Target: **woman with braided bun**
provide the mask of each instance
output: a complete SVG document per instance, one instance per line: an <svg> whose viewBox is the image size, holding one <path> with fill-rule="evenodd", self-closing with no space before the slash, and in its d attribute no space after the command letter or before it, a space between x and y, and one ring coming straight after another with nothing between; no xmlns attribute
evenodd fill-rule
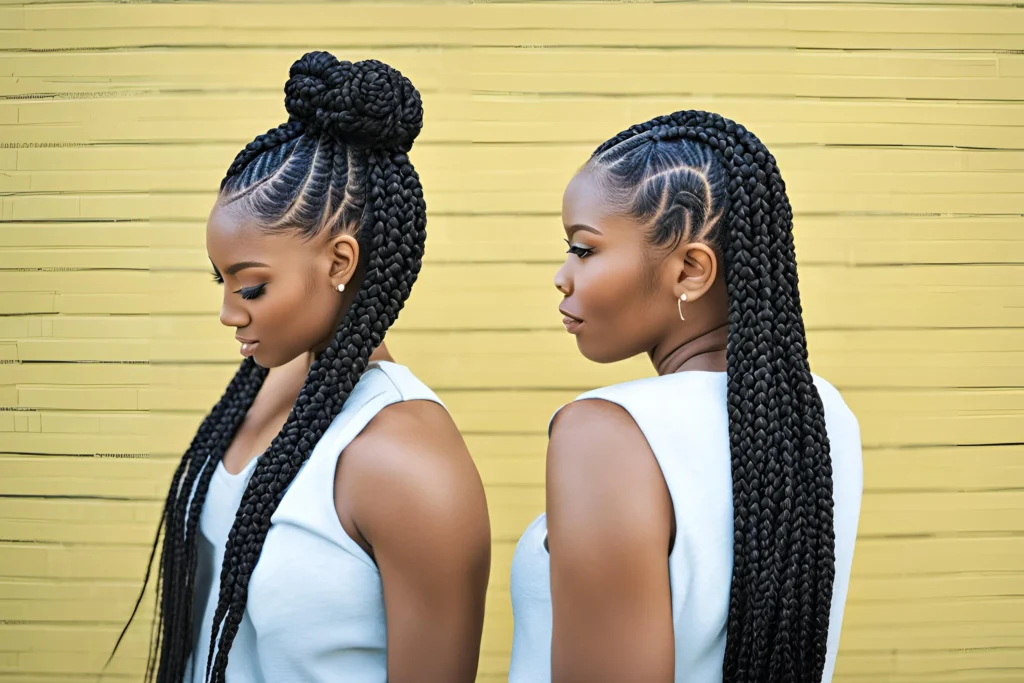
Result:
<svg viewBox="0 0 1024 683"><path fill-rule="evenodd" d="M470 683L476 676L490 556L489 524L481 481L456 427L435 394L390 357L383 342L416 281L424 251L426 216L422 187L407 154L422 126L422 101L409 79L378 61L344 62L325 52L311 52L293 64L284 92L289 121L250 142L229 167L207 225L207 246L216 279L224 288L221 323L235 329L245 358L221 399L202 423L173 477L162 518L163 544L156 577L159 604L146 679L169 683L292 683Z"/></svg>
<svg viewBox="0 0 1024 683"><path fill-rule="evenodd" d="M512 595L515 621L511 683L815 683L831 681L848 585L862 489L861 450L858 423L835 388L810 373L792 238L792 213L775 159L750 131L716 114L685 110L636 125L601 145L567 186L561 210L570 255L555 277L565 324L585 358L605 364L646 352L658 376L591 391L559 411L551 421L547 464L547 511L524 532L512 562Z"/></svg>

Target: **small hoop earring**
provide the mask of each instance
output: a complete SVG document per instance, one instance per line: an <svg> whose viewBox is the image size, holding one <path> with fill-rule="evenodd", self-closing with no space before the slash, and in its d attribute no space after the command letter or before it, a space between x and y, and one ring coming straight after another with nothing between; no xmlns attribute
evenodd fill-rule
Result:
<svg viewBox="0 0 1024 683"><path fill-rule="evenodd" d="M684 292L679 298L677 302L680 319L683 321L685 321L682 310L682 302L686 301L687 296Z"/></svg>
<svg viewBox="0 0 1024 683"><path fill-rule="evenodd" d="M341 283L337 285L337 290L339 293L344 292L345 288L345 287L344 283Z"/></svg>

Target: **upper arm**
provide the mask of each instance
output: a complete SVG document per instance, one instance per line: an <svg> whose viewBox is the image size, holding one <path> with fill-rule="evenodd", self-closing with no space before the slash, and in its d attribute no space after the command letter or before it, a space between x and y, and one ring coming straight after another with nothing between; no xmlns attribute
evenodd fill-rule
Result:
<svg viewBox="0 0 1024 683"><path fill-rule="evenodd" d="M381 411L345 452L347 486L354 522L371 546L382 578L387 627L389 681L395 683L418 682L471 683L476 676L490 558L490 532L485 498L480 478L457 428L443 407L425 400L397 403Z"/></svg>
<svg viewBox="0 0 1024 683"><path fill-rule="evenodd" d="M668 566L668 556L673 514L670 496L654 454L636 423L622 407L603 400L583 400L566 406L554 419L547 457L547 512L553 617L552 683L642 681L646 683L671 683L674 677L674 644Z"/></svg>

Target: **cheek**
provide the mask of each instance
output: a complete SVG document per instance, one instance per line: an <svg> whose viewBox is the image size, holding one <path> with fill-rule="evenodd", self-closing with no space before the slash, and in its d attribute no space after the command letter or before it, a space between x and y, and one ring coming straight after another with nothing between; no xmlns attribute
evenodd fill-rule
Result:
<svg viewBox="0 0 1024 683"><path fill-rule="evenodd" d="M330 333L342 297L338 292L324 288L311 288L302 278L289 282L280 282L272 293L268 285L266 300L260 310L259 321L263 337L274 341L274 346L286 355L292 354L297 355L310 349Z"/></svg>
<svg viewBox="0 0 1024 683"><path fill-rule="evenodd" d="M598 324L612 323L635 312L638 299L642 298L642 280L643 274L634 262L624 259L597 264L583 264L575 280L575 289L586 309L583 317ZM600 267L587 267L591 265Z"/></svg>
<svg viewBox="0 0 1024 683"><path fill-rule="evenodd" d="M579 296L582 316L587 323L576 339L581 352L591 360L604 363L619 361L649 350L657 329L657 320L652 303L652 293L647 285L647 274L637 259L624 259L617 263L606 263L600 268L581 268L575 279L575 293Z"/></svg>

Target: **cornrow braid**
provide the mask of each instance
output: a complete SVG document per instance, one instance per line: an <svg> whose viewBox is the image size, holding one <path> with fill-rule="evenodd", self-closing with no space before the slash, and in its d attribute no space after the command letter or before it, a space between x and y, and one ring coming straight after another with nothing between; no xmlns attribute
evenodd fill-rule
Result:
<svg viewBox="0 0 1024 683"><path fill-rule="evenodd" d="M271 164L276 167L280 162L272 164L273 157L265 154L300 137L304 130L304 126L300 121L291 120L272 129L256 138L237 154L221 183L222 191L229 180L238 176L247 171L253 175L260 178L265 177L266 165ZM252 183L248 178L244 178L243 185L251 187ZM260 162L250 167L251 163L261 157Z"/></svg>
<svg viewBox="0 0 1024 683"><path fill-rule="evenodd" d="M226 543L208 662L193 661L193 612L199 520L212 477L268 374L250 358L242 363L221 399L203 421L174 474L151 555L150 568L163 529L162 553L156 579L159 608L147 663L146 682L181 683L189 667L206 666L206 679L224 682L230 649L245 610L248 584L257 563L276 507L321 437L339 412L407 300L421 267L426 234L426 209L420 180L407 155L423 124L420 94L401 73L378 61L344 62L325 52L309 52L293 64L285 90L289 121L256 138L236 156L220 186L220 203L240 206L263 230L297 230L305 236L354 230L364 256L364 277L329 346L317 355L284 426L255 464ZM138 610L138 602L121 638ZM143 592L151 574L147 569Z"/></svg>
<svg viewBox="0 0 1024 683"><path fill-rule="evenodd" d="M724 273L729 301L727 360L728 408L734 507L734 557L723 673L724 683L820 683L823 671L835 568L831 456L822 405L809 368L792 233L792 212L776 161L757 137L735 122L705 111L682 111L633 126L598 147L588 163L621 206L650 230L651 242L669 247L689 240L705 240L724 255Z"/></svg>

